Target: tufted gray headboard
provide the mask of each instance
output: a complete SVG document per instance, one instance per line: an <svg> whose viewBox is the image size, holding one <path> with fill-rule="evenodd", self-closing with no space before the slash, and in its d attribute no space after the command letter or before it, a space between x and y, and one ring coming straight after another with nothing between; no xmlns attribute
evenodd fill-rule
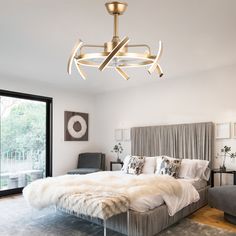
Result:
<svg viewBox="0 0 236 236"><path fill-rule="evenodd" d="M210 122L204 123L197 123L187 124L169 125L157 126L141 127L137 127L131 128L131 154L134 155L153 156L166 155L178 158L197 159L209 160L210 162L213 158L214 154L214 123Z"/></svg>

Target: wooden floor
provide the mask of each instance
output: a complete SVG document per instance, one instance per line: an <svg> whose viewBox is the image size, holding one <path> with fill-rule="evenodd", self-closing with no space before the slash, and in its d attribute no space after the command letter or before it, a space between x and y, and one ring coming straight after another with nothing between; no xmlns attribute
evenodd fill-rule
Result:
<svg viewBox="0 0 236 236"><path fill-rule="evenodd" d="M197 222L215 227L216 227L236 232L236 225L230 223L225 220L224 219L224 212L218 210L213 208L208 207L210 206L205 206L191 215L189 218Z"/></svg>
<svg viewBox="0 0 236 236"><path fill-rule="evenodd" d="M16 199L20 197L23 197L23 195L19 193L20 194L13 194L8 196L4 196L0 197L0 201L6 201L11 199L13 199L11 200Z"/></svg>

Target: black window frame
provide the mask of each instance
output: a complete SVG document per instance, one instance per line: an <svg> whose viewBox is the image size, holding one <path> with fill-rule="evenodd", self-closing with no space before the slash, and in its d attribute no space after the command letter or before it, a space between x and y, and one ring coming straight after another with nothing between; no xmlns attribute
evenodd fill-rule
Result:
<svg viewBox="0 0 236 236"><path fill-rule="evenodd" d="M46 104L46 170L46 177L51 177L52 175L52 161L53 157L52 146L52 135L53 129L52 131L53 125L53 98L49 97L24 93L0 89L0 96L11 97L22 99L26 99L28 100L45 102ZM0 197L3 196L14 194L21 193L23 189L23 187L19 188L6 190L0 190Z"/></svg>

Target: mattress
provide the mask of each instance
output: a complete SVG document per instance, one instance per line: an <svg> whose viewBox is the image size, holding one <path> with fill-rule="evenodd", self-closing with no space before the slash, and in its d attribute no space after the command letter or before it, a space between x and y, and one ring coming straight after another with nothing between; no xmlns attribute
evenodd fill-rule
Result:
<svg viewBox="0 0 236 236"><path fill-rule="evenodd" d="M189 182L197 189L195 190L199 190L206 187L207 185L207 181L202 179L181 179L179 180Z"/></svg>
<svg viewBox="0 0 236 236"><path fill-rule="evenodd" d="M146 212L155 208L165 203L161 195L159 194L154 194L152 195L147 195L144 197L135 199L135 200L130 203L130 209L139 212ZM203 180L191 179L178 179L178 181L185 181L190 183L197 189L195 190L199 190L207 186L207 181ZM126 175L128 179L129 178L132 178L132 175L126 174L124 172L118 171L114 171L113 174L118 175ZM144 179L145 177L146 176L150 174L141 174L141 175Z"/></svg>

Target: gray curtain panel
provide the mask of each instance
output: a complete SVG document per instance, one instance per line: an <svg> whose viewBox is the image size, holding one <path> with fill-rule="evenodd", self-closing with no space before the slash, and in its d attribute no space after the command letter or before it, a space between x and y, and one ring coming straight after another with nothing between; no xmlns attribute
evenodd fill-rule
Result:
<svg viewBox="0 0 236 236"><path fill-rule="evenodd" d="M165 155L178 158L195 159L209 160L210 162L213 158L214 154L214 123L210 122L205 123L182 124L176 125L153 126L145 127L139 127L131 128L131 155L156 156Z"/></svg>

